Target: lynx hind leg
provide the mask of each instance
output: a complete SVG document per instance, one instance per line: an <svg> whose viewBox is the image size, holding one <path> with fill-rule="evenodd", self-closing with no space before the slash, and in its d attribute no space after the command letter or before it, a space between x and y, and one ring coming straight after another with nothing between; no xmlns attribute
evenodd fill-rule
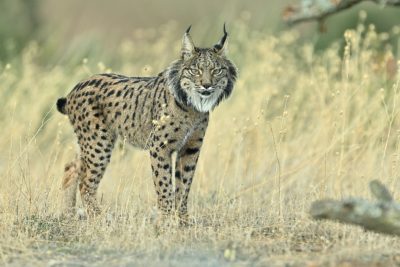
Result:
<svg viewBox="0 0 400 267"><path fill-rule="evenodd" d="M68 213L74 213L76 204L76 198L79 180L81 179L79 176L84 173L81 170L81 162L79 158L65 165L64 177L62 181L63 199L64 211Z"/></svg>

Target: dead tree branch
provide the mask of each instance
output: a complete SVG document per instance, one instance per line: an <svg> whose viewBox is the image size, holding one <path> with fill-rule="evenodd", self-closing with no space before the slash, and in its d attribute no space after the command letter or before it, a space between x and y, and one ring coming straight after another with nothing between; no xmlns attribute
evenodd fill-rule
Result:
<svg viewBox="0 0 400 267"><path fill-rule="evenodd" d="M312 217L315 219L322 219L335 220L344 223L353 224L361 226L367 230L393 235L400 235L400 204L393 201L393 198L385 186L377 181L375 180L370 183L370 190L377 199L376 204L363 199L357 198L346 199L342 201L326 200L317 201L312 204L310 212Z"/></svg>
<svg viewBox="0 0 400 267"><path fill-rule="evenodd" d="M353 6L363 2L373 2L382 6L400 6L400 0L300 0L300 3L296 5L290 5L286 7L283 13L283 19L290 25L307 21L311 21L316 20L320 22L330 15L337 13L343 10L351 8Z"/></svg>

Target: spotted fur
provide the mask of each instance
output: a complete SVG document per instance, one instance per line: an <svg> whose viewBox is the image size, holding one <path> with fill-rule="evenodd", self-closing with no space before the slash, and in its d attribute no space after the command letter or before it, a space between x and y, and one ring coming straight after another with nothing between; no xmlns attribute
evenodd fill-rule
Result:
<svg viewBox="0 0 400 267"><path fill-rule="evenodd" d="M236 77L236 68L226 55L227 43L227 33L224 26L224 37L212 48L196 48L189 34L190 27L184 34L180 59L174 62L155 77L131 77L115 74L99 74L77 84L66 98L60 98L57 102L57 109L68 116L77 137L80 150L79 157L67 165L63 183L64 187L77 188L78 182L82 201L90 215L100 212L96 199L97 188L109 162L115 142L119 136L137 148L149 150L154 184L158 197L158 205L160 210L166 214L177 211L181 217L187 216L187 200L201 147L208 123L210 111L231 94ZM69 192L71 209L75 204L74 194ZM172 166L172 155L175 151L177 154L176 165ZM173 188L173 179L175 179L175 188Z"/></svg>

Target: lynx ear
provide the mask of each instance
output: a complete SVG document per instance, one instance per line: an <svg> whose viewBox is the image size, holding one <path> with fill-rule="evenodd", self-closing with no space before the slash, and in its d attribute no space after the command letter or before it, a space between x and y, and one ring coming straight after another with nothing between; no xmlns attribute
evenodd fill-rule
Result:
<svg viewBox="0 0 400 267"><path fill-rule="evenodd" d="M224 34L223 36L218 43L214 45L214 50L215 50L217 54L224 55L226 55L228 51L227 47L228 45L228 39L227 41L228 34L226 30L226 27L224 22L223 30Z"/></svg>
<svg viewBox="0 0 400 267"><path fill-rule="evenodd" d="M189 33L191 28L191 26L189 26L185 33L183 37L182 44L181 52L182 56L183 59L186 60L190 59L194 54L195 52L195 47L191 37Z"/></svg>

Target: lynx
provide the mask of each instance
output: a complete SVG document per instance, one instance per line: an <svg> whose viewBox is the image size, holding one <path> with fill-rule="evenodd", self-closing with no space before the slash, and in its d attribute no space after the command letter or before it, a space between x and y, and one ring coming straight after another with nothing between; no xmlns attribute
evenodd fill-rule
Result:
<svg viewBox="0 0 400 267"><path fill-rule="evenodd" d="M66 165L63 186L68 189L70 197L68 205L73 208L76 202L76 192L78 185L82 201L89 215L100 213L96 198L96 192L110 159L114 145L118 137L122 138L133 146L150 151L152 174L158 200L158 207L165 214L177 213L184 220L187 216L187 201L200 151L209 120L209 113L223 100L231 95L237 75L237 68L227 57L227 33L224 24L224 34L218 43L210 48L200 48L195 46L189 33L190 27L186 31L183 38L180 58L172 63L155 77L129 77L117 74L103 74L95 75L78 83L66 97L57 100L57 109L68 116L78 140L80 151L78 158ZM177 154L174 169L172 159L172 153ZM175 189L172 185L175 178Z"/></svg>

